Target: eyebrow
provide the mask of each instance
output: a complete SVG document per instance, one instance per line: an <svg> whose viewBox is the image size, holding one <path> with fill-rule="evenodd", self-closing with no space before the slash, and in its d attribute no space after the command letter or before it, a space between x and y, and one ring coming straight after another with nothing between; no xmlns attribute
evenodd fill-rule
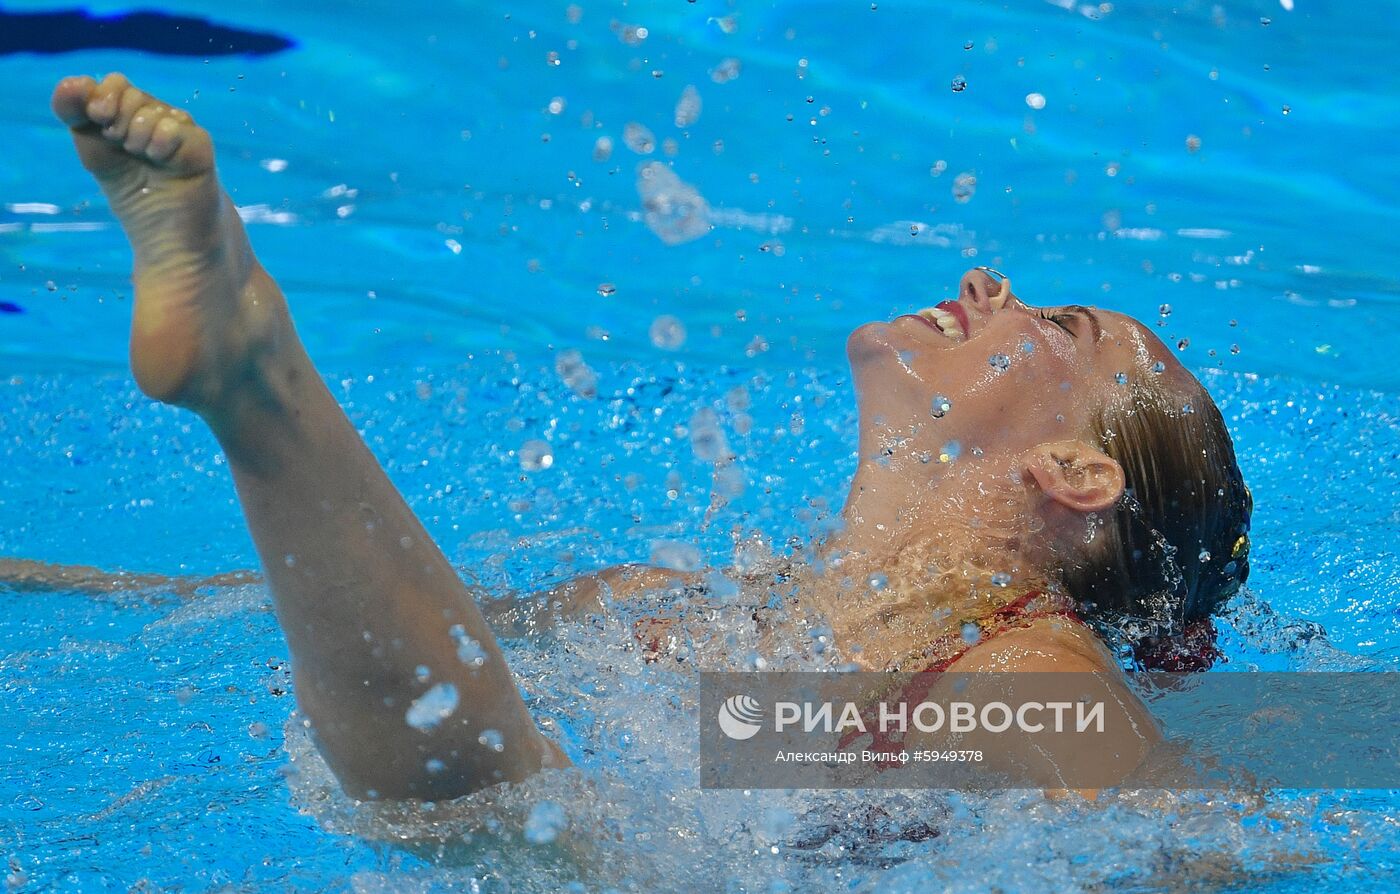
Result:
<svg viewBox="0 0 1400 894"><path fill-rule="evenodd" d="M1063 309L1070 312L1082 314L1090 321L1094 336L1096 342L1102 337L1102 327L1096 315L1092 309L1086 306L1077 304L1064 305Z"/></svg>

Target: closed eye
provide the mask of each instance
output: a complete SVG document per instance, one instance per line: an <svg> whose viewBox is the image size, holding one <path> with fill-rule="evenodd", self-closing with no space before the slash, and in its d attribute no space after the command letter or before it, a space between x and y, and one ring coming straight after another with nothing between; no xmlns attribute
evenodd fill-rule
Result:
<svg viewBox="0 0 1400 894"><path fill-rule="evenodd" d="M1053 313L1044 310L1040 310L1038 314L1040 318L1053 323L1061 328L1072 337L1078 337L1073 328L1069 325L1074 319L1074 315L1069 313L1063 313L1059 312Z"/></svg>

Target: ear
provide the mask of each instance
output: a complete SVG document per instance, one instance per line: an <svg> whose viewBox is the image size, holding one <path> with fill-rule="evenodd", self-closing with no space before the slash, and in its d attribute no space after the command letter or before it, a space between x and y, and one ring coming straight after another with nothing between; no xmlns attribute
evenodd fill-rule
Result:
<svg viewBox="0 0 1400 894"><path fill-rule="evenodd" d="M1083 513L1103 511L1113 506L1125 490L1123 469L1115 460L1083 441L1070 440L1040 444L1022 455L1023 473L1031 478L1047 498L1071 510Z"/></svg>

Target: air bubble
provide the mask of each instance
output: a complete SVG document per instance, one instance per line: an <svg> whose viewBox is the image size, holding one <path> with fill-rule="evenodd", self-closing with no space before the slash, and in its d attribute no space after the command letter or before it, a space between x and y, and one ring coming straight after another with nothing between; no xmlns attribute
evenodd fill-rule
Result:
<svg viewBox="0 0 1400 894"><path fill-rule="evenodd" d="M1044 108L1046 104L1046 98L1041 94L1037 92L1032 92L1025 96L1026 105L1033 110L1040 110Z"/></svg>

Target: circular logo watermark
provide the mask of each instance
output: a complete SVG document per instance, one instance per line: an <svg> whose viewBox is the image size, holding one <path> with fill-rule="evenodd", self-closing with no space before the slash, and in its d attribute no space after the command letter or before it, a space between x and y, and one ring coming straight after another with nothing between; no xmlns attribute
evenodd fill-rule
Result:
<svg viewBox="0 0 1400 894"><path fill-rule="evenodd" d="M737 740L747 740L757 734L762 728L762 711L758 701L744 694L728 697L722 704L718 712L718 722L721 729L729 738Z"/></svg>

